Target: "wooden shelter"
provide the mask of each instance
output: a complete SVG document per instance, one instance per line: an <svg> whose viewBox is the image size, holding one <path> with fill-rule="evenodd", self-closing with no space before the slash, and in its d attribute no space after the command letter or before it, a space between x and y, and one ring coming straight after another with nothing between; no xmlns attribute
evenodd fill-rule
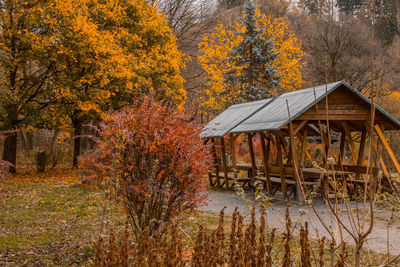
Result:
<svg viewBox="0 0 400 267"><path fill-rule="evenodd" d="M221 186L230 187L236 182L253 186L256 180L263 181L270 195L274 195L277 190L281 189L284 198L288 198L293 192L301 201L306 195L307 188L329 186L329 179L335 176L346 181L346 185L350 193L371 180L367 177L383 176L390 179L390 171L382 156L382 148L386 151L396 170L400 175L400 166L384 135L385 131L400 130L400 122L384 110L345 82L338 82L283 94L276 98L246 103L232 106L208 123L203 132L203 137L212 142L213 163L215 172L208 174L211 186ZM324 153L323 160L318 165L323 167L305 166L306 158L309 166L314 160L309 152L309 142L312 137L321 139ZM241 134L247 141L250 158L250 163L237 162L235 148L236 140ZM253 142L256 136L259 141L262 153L261 161L257 161ZM340 140L340 145L335 148L331 143L332 136ZM229 155L227 155L226 139L229 134ZM276 155L272 159L270 151L273 147ZM367 144L371 144L371 154L366 150ZM349 152L346 157L346 147Z"/></svg>

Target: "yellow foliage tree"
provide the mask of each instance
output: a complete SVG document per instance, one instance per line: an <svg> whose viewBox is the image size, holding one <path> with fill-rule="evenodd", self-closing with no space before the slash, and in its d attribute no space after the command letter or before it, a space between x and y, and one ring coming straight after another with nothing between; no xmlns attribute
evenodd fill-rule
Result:
<svg viewBox="0 0 400 267"><path fill-rule="evenodd" d="M87 0L62 0L63 7L57 9L60 13L57 19L68 21L62 29L60 37L62 46L60 52L63 56L64 67L60 81L62 92L58 97L59 109L61 113L69 116L75 130L75 135L80 135L83 123L100 120L109 109L118 109L131 103L133 99L153 91L160 98L170 98L179 103L185 99L185 92L183 88L183 79L180 74L181 60L182 55L176 44L176 39L171 30L166 24L164 17L159 14L155 8L149 5L143 0L115 0L109 1ZM74 138L74 166L77 164L76 159L80 152L80 138Z"/></svg>
<svg viewBox="0 0 400 267"><path fill-rule="evenodd" d="M204 113L214 113L226 108L229 104L240 102L240 85L227 84L226 73L240 73L242 67L231 64L233 55L229 52L242 41L243 37L234 33L237 32L245 33L246 28L238 22L226 25L221 24L216 27L214 32L203 37L202 41L199 45L200 53L199 60L207 76L207 81L204 89L198 99L198 104ZM276 18L268 16L260 16L260 10L256 9L257 27L266 28L262 38L266 40L273 40L275 49L280 54L273 62L271 67L278 69L277 75L282 77L279 82L279 88L273 92L279 94L283 92L296 90L302 87L304 83L302 77L301 70L303 66L302 59L304 53L298 40L294 34L290 29L284 18Z"/></svg>
<svg viewBox="0 0 400 267"><path fill-rule="evenodd" d="M132 102L133 98L140 97L147 93L152 92L160 98L169 98L180 104L185 98L184 81L180 74L182 53L177 48L176 39L162 15L144 0L66 0L48 1L44 0L30 1L9 0L0 2L0 22L2 26L0 33L0 84L0 125L3 130L17 129L22 126L39 126L57 127L64 124L72 124L75 129L75 134L80 134L81 125L86 122L99 120L111 109L118 109ZM5 140L3 158L15 165L16 161L16 136L15 132ZM75 138L74 159L79 153L80 149L79 138Z"/></svg>

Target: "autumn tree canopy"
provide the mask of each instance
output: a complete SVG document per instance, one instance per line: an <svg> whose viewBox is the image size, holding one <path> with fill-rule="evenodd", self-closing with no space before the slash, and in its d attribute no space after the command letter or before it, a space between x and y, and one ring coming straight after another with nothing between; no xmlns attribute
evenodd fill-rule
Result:
<svg viewBox="0 0 400 267"><path fill-rule="evenodd" d="M11 0L0 2L0 74L0 123L2 130L9 131L4 142L3 159L15 165L16 159L16 148L17 136L14 130L23 123L37 119L40 115L40 111L46 108L54 99L50 97L52 89L51 84L57 74L57 61L55 57L57 53L57 44L53 38L55 31L54 25L48 21L52 9L47 1L21 1ZM12 167L13 172L16 167Z"/></svg>
<svg viewBox="0 0 400 267"><path fill-rule="evenodd" d="M151 91L160 99L171 98L176 103L182 103L186 95L182 85L184 81L180 74L182 54L177 48L176 39L171 30L166 24L164 17L158 13L157 9L147 4L145 0L119 0L107 1L87 0L81 1L73 0L24 2L11 0L1 2L0 21L2 28L0 35L1 54L0 70L2 74L0 95L1 126L3 130L17 129L23 125L36 125L38 120L45 120L54 127L73 125L76 135L81 134L81 124L88 122L99 121L111 109L118 109L130 104L133 98L141 97ZM16 161L16 134L11 134L5 141L3 158L15 165ZM75 138L74 160L80 151L79 138Z"/></svg>
<svg viewBox="0 0 400 267"><path fill-rule="evenodd" d="M220 24L216 27L214 32L204 36L203 41L199 44L200 52L199 60L202 65L207 77L204 88L198 98L198 104L204 112L214 112L223 109L228 105L239 101L240 92L240 85L233 86L226 82L227 78L226 73L236 73L238 76L244 66L238 66L232 63L233 56L230 52L236 46L243 41L244 36L234 33L237 32L245 33L246 27L239 22L226 25ZM266 41L273 40L275 49L279 55L274 59L269 67L278 69L277 76L283 76L279 81L279 90L271 91L272 94L295 90L301 88L303 84L301 69L303 65L302 61L303 53L301 46L298 40L290 29L288 24L284 18L278 18L271 16L262 16L258 8L256 10L256 26L266 30L259 38Z"/></svg>

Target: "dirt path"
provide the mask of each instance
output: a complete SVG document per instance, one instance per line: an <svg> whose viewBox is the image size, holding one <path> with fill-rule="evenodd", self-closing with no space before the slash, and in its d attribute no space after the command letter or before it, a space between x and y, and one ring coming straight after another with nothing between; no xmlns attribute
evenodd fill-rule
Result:
<svg viewBox="0 0 400 267"><path fill-rule="evenodd" d="M389 227L387 221L391 217L391 212L380 208L375 208L375 221L372 233L370 235L365 247L380 253L387 253L389 244L389 250L392 255L396 255L400 254L400 223L398 220ZM237 205L242 215L249 217L250 204L238 197L234 192L228 191L209 191L208 200L208 204L200 208L201 210L218 212L226 205L226 215L231 215ZM319 236L328 236L328 233L319 220L312 209L304 204L292 203L290 210L291 218L293 222L303 223L308 220L310 227L310 235L315 237ZM270 226L276 228L283 232L285 225L284 221L285 215L286 203L279 201L275 201L272 208L267 209L267 221ZM332 227L336 225L334 216L330 210L328 205L323 202L317 200L315 205L318 212L328 226ZM351 202L352 212L362 211L362 203ZM341 216L346 226L350 228L350 224L349 217L347 212L343 212ZM344 232L344 237L348 239L348 244L355 244L350 236ZM251 201L253 199L250 192L246 194Z"/></svg>

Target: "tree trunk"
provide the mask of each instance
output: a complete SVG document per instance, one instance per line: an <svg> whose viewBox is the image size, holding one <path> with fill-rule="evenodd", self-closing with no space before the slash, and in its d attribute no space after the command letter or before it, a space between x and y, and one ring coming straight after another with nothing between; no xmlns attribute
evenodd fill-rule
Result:
<svg viewBox="0 0 400 267"><path fill-rule="evenodd" d="M10 166L10 172L15 174L16 170L16 165L17 145L17 132L15 131L13 132L8 134L5 139L4 142L3 154L2 159L12 164L12 166Z"/></svg>
<svg viewBox="0 0 400 267"><path fill-rule="evenodd" d="M89 127L89 132L90 138L88 138L88 149L93 149L96 143L95 140L96 136L97 138L97 133L94 127L92 126L93 127Z"/></svg>
<svg viewBox="0 0 400 267"><path fill-rule="evenodd" d="M51 142L50 147L50 152L53 153L55 144L58 136L60 132L59 128L58 130L57 128L54 132Z"/></svg>
<svg viewBox="0 0 400 267"><path fill-rule="evenodd" d="M80 154L81 144L81 137L76 137L82 134L81 133L82 125L80 121L78 121L74 123L74 130L73 149L73 168L77 168L78 166L78 164L77 159Z"/></svg>
<svg viewBox="0 0 400 267"><path fill-rule="evenodd" d="M361 258L360 252L358 249L355 253L355 260L354 265L355 267L359 267L360 265L360 256Z"/></svg>
<svg viewBox="0 0 400 267"><path fill-rule="evenodd" d="M27 149L28 151L32 151L34 146L34 141L33 139L34 137L32 133L26 133L26 137L27 137L26 139L27 143L26 141Z"/></svg>
<svg viewBox="0 0 400 267"><path fill-rule="evenodd" d="M81 148L84 153L88 148L88 135L90 134L89 130L90 130L88 126L86 125L84 126L82 126L82 135L83 135L81 139Z"/></svg>
<svg viewBox="0 0 400 267"><path fill-rule="evenodd" d="M27 132L23 129L21 129L21 133L24 149L24 150L28 151L32 151L33 149L33 137L31 133L25 133Z"/></svg>

